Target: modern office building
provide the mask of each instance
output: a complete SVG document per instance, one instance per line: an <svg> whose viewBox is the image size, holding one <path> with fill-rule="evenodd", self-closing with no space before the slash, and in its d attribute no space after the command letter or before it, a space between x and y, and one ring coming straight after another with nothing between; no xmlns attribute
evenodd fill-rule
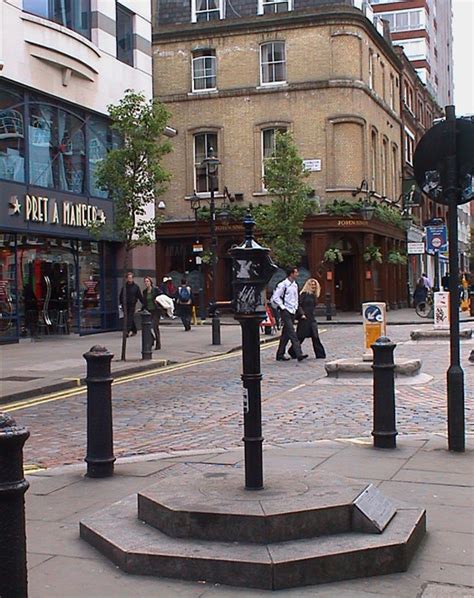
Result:
<svg viewBox="0 0 474 598"><path fill-rule="evenodd" d="M452 17L452 0L369 0L375 15L389 22L392 39L394 44L403 46L405 53L412 63L419 77L442 107L453 104L453 50Z"/></svg>
<svg viewBox="0 0 474 598"><path fill-rule="evenodd" d="M305 253L302 260L302 273L318 276L338 309L357 310L363 300L384 300L393 308L406 304L406 267L387 258L404 253L407 234L400 224L377 218L367 219L360 213L337 213L337 201L362 199L379 202L380 206L401 206L403 129L400 104L401 62L379 24L372 23L369 10L360 10L353 1L285 0L214 0L183 3L159 0L155 6L153 43L155 95L166 104L179 131L172 156L167 156L166 165L172 173L171 185L164 198L166 219L157 232L157 269L178 278L186 271L195 288L199 285L199 270L196 260L196 246L210 247L209 222L195 223L190 201L197 195L204 205L209 199L209 182L203 162L212 146L220 161L216 204L250 205L272 201L262 181L265 162L273 152L275 130L291 131L309 174L308 180L322 213L307 218L304 227ZM240 221L217 222L218 244L217 300L225 301L231 298L231 265L227 249L242 240L243 231ZM328 248L339 249L344 261L331 264L324 258ZM383 263L365 261L364 254L375 247L384 255ZM203 281L209 297L209 276Z"/></svg>
<svg viewBox="0 0 474 598"><path fill-rule="evenodd" d="M16 340L21 333L59 333L73 330L83 334L117 327L117 257L120 251L118 244L95 235L89 230L95 222L114 223L113 204L96 184L95 169L115 141L107 117L107 105L118 102L128 88L139 90L152 98L151 7L147 0L61 0L53 2L34 0L0 0L0 340ZM133 266L146 270L154 265L154 256L150 251L135 255Z"/></svg>

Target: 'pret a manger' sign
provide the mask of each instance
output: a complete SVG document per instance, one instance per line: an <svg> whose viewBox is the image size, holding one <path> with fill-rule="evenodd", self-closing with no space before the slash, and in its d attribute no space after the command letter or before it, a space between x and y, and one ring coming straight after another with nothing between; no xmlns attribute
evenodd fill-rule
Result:
<svg viewBox="0 0 474 598"><path fill-rule="evenodd" d="M65 226L76 227L87 227L94 224L104 224L106 220L106 216L104 210L100 209L96 206L85 203L77 203L65 200L58 200L29 194L25 194L23 204L18 198L18 196L11 196L9 204L9 211L11 216L23 214L24 220L30 222L56 224Z"/></svg>

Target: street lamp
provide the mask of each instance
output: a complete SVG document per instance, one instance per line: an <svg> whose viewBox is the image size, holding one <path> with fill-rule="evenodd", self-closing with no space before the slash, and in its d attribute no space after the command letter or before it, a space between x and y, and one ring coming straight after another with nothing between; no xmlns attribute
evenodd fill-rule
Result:
<svg viewBox="0 0 474 598"><path fill-rule="evenodd" d="M196 260L198 264L199 278L199 317L202 322L206 318L205 309L204 288L202 272L202 261L201 257L197 255ZM199 244L197 229L198 216L198 212L201 207L201 198L194 192L190 199L191 208L194 213L196 229L196 244Z"/></svg>
<svg viewBox="0 0 474 598"><path fill-rule="evenodd" d="M359 209L361 215L364 220L367 221L371 220L375 212L375 207L370 198L375 195L375 191L369 190L368 184L366 179L362 179L360 186L352 191L352 196L355 197L360 193L366 194Z"/></svg>

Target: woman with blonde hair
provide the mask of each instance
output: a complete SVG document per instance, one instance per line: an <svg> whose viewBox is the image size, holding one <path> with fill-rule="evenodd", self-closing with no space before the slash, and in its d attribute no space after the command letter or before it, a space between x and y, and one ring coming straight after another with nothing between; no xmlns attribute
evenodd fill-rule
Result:
<svg viewBox="0 0 474 598"><path fill-rule="evenodd" d="M298 339L301 345L305 338L311 338L316 359L326 357L326 352L320 340L315 314L316 305L321 292L321 288L319 282L314 278L309 278L305 283L300 293L299 304L299 309L302 315L299 318L296 332ZM289 351L290 356L294 358L292 352L292 348Z"/></svg>

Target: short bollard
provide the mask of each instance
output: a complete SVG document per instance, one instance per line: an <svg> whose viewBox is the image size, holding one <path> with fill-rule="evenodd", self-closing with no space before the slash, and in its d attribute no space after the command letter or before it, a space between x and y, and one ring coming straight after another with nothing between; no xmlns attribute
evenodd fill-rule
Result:
<svg viewBox="0 0 474 598"><path fill-rule="evenodd" d="M22 598L27 596L26 536L25 529L25 507L24 494L30 485L24 478L23 469L23 446L30 434L26 428L17 426L15 420L6 414L0 412L0 596Z"/></svg>
<svg viewBox="0 0 474 598"><path fill-rule="evenodd" d="M144 309L139 313L141 314L142 336L142 360L148 360L152 359L152 349L153 345L152 328L152 315L148 310Z"/></svg>
<svg viewBox="0 0 474 598"><path fill-rule="evenodd" d="M326 322L327 321L331 321L332 319L332 312L331 299L331 295L328 291L325 295Z"/></svg>
<svg viewBox="0 0 474 598"><path fill-rule="evenodd" d="M397 434L395 416L395 398L394 375L395 366L393 354L396 344L386 337L380 337L371 347L373 351L373 409L374 413L373 418L373 424L374 428L372 432L374 448L396 448L396 438Z"/></svg>
<svg viewBox="0 0 474 598"><path fill-rule="evenodd" d="M113 452L112 397L111 387L113 380L111 376L111 361L114 355L104 347L96 345L83 355L87 363L87 452L85 460L87 464L87 476L94 478L108 477L113 475L115 458Z"/></svg>

